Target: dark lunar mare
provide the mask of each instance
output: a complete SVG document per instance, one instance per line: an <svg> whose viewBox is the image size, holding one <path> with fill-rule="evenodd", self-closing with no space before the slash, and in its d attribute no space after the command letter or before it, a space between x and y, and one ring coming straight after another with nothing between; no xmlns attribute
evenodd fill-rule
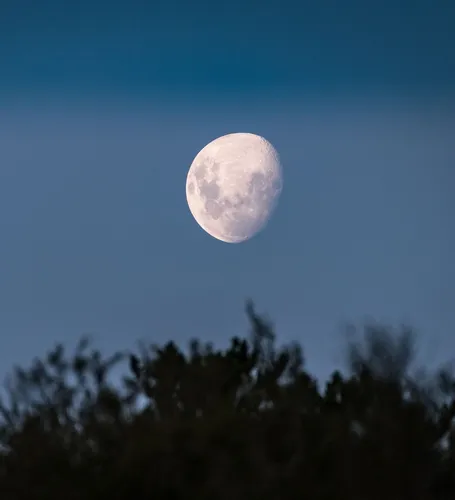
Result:
<svg viewBox="0 0 455 500"><path fill-rule="evenodd" d="M206 181L206 173L208 168L206 164L202 163L195 169L194 175L197 181L201 197L203 199L206 211L214 220L218 220L222 216L224 211L229 206L219 199L220 195L219 176L219 164L215 163L211 168L211 172L215 175L215 179L210 181Z"/></svg>

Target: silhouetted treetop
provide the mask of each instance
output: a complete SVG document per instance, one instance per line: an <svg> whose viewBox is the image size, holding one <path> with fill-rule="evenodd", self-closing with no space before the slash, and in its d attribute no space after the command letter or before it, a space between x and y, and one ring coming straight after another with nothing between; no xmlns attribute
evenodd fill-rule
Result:
<svg viewBox="0 0 455 500"><path fill-rule="evenodd" d="M273 327L248 301L246 310L251 330L247 338L233 337L225 350L194 339L185 353L172 340L161 346L141 344L137 350L105 357L84 338L70 357L59 344L42 360L36 359L28 370L17 366L5 384L6 395L0 405L0 499L66 499L175 499L195 497L202 499L307 499L368 500L372 499L453 500L455 496L455 438L453 421L455 414L455 381L448 369L443 367L432 377L410 373L416 346L411 328L397 331L367 324L362 342L350 343L347 350L348 372L335 371L322 386L304 367L303 347L297 343L278 347ZM115 384L108 374L126 360L125 374Z"/></svg>

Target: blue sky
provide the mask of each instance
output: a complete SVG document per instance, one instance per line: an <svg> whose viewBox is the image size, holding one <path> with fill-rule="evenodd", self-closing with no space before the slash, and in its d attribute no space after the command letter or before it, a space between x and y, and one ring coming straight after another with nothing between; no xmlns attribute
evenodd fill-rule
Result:
<svg viewBox="0 0 455 500"><path fill-rule="evenodd" d="M418 328L423 361L433 364L454 354L455 249L455 34L455 11L452 1L414 2L250 2L244 4L175 3L110 2L108 11L104 2L2 2L0 8L0 315L0 365L5 373L14 362L25 363L60 341L71 347L84 333L92 333L96 345L107 351L133 347L139 337L162 343L172 337L183 344L194 335L222 346L231 335L248 333L243 301L250 296L275 322L280 341L300 340L306 350L309 368L322 377L342 362L340 323L373 318L393 324L407 322ZM187 209L184 189L187 170L197 152L215 137L238 130L263 135L280 151L284 170L284 188L279 207L265 230L249 242L233 246L214 240L200 229Z"/></svg>

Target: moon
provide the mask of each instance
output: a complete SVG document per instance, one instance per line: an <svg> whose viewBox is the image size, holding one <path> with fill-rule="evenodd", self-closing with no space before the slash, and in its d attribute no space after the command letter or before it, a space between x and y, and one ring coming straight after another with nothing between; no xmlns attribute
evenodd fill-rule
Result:
<svg viewBox="0 0 455 500"><path fill-rule="evenodd" d="M240 243L251 238L264 228L276 206L283 187L282 169L278 153L270 143L261 136L249 133L234 133L219 137L208 144L196 155L189 169L186 181L186 196L190 211L198 224L211 236L221 241L229 243Z"/></svg>

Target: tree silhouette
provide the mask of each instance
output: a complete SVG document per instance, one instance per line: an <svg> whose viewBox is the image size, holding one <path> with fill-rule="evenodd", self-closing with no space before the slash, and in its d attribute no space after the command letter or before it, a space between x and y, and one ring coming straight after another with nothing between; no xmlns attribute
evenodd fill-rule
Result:
<svg viewBox="0 0 455 500"><path fill-rule="evenodd" d="M203 499L307 499L368 500L378 499L446 500L455 498L455 379L447 368L442 368L431 378L411 373L415 343L410 328L397 331L367 324L363 341L347 345L348 372L335 371L322 388L304 366L303 348L298 343L278 347L272 325L248 302L246 310L252 330L247 338L234 337L224 351L194 339L185 355L173 341L162 346L140 345L138 353L118 354L105 358L83 338L70 359L60 344L43 361L36 359L28 370L16 368L5 385L7 395L0 405L0 499L49 499L65 497L71 499L179 499L194 496ZM110 369L127 359L129 371L118 385L109 380Z"/></svg>

